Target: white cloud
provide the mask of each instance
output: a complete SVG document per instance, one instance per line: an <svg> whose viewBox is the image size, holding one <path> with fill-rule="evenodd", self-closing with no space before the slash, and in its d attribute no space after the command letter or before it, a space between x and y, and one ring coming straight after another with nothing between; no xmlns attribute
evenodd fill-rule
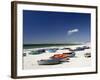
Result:
<svg viewBox="0 0 100 80"><path fill-rule="evenodd" d="M79 29L73 29L68 31L68 35L70 35L79 31Z"/></svg>

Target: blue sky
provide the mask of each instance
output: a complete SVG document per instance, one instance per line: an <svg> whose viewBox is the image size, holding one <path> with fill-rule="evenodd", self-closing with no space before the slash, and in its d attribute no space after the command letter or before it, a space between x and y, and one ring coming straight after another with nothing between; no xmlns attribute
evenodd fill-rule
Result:
<svg viewBox="0 0 100 80"><path fill-rule="evenodd" d="M57 12L41 11L35 11L27 10L23 10L23 38L24 44L35 44L52 43L69 43L69 42L73 43L77 42L81 43L79 42L85 42L90 41L90 29L91 24L90 19L91 21L91 15L87 13L78 13L62 12Z"/></svg>

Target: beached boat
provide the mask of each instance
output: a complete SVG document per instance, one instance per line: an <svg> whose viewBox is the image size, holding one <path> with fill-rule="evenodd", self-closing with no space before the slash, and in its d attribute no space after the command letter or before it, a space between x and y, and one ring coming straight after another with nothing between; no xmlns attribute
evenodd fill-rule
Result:
<svg viewBox="0 0 100 80"><path fill-rule="evenodd" d="M37 51L36 51L32 51L28 54L31 55L36 55L41 53Z"/></svg>
<svg viewBox="0 0 100 80"><path fill-rule="evenodd" d="M77 48L72 51L83 51L85 49L82 47L77 47Z"/></svg>
<svg viewBox="0 0 100 80"><path fill-rule="evenodd" d="M62 53L65 54L69 57L72 58L70 57L75 57L75 52L72 52L68 53Z"/></svg>
<svg viewBox="0 0 100 80"><path fill-rule="evenodd" d="M83 46L84 49L90 49L90 47L88 46Z"/></svg>
<svg viewBox="0 0 100 80"><path fill-rule="evenodd" d="M84 55L86 58L90 58L91 57L91 53L86 53Z"/></svg>
<svg viewBox="0 0 100 80"><path fill-rule="evenodd" d="M45 51L45 49L41 49L37 50L39 53L44 53Z"/></svg>
<svg viewBox="0 0 100 80"><path fill-rule="evenodd" d="M48 59L45 59L37 61L39 65L52 65L59 64L61 62L58 60Z"/></svg>
<svg viewBox="0 0 100 80"><path fill-rule="evenodd" d="M27 56L26 55L26 53L23 53L23 57Z"/></svg>
<svg viewBox="0 0 100 80"><path fill-rule="evenodd" d="M41 49L37 50L34 50L29 53L31 55L35 55L40 54L45 52L45 49Z"/></svg>
<svg viewBox="0 0 100 80"><path fill-rule="evenodd" d="M70 48L63 48L59 50L67 50L72 51L72 49Z"/></svg>
<svg viewBox="0 0 100 80"><path fill-rule="evenodd" d="M49 53L47 52L52 53L56 52L57 49L47 49L46 52Z"/></svg>
<svg viewBox="0 0 100 80"><path fill-rule="evenodd" d="M68 61L69 61L69 57L65 54L56 54L50 57L50 58L54 60L63 61L63 62Z"/></svg>

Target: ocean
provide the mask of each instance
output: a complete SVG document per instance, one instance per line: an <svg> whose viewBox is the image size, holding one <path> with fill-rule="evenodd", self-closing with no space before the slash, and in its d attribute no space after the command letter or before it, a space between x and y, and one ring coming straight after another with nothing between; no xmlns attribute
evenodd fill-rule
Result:
<svg viewBox="0 0 100 80"><path fill-rule="evenodd" d="M76 45L80 45L78 44L24 44L23 47L23 49L26 49L37 48L49 47L60 46L58 47L63 46L67 46Z"/></svg>

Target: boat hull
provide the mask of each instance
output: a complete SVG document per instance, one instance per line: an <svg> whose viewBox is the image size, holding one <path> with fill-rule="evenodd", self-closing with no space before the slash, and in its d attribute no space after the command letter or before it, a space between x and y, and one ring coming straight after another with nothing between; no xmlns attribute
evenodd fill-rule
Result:
<svg viewBox="0 0 100 80"><path fill-rule="evenodd" d="M50 65L59 64L61 62L58 60L54 60L48 59L46 60L39 60L38 63L40 65Z"/></svg>

